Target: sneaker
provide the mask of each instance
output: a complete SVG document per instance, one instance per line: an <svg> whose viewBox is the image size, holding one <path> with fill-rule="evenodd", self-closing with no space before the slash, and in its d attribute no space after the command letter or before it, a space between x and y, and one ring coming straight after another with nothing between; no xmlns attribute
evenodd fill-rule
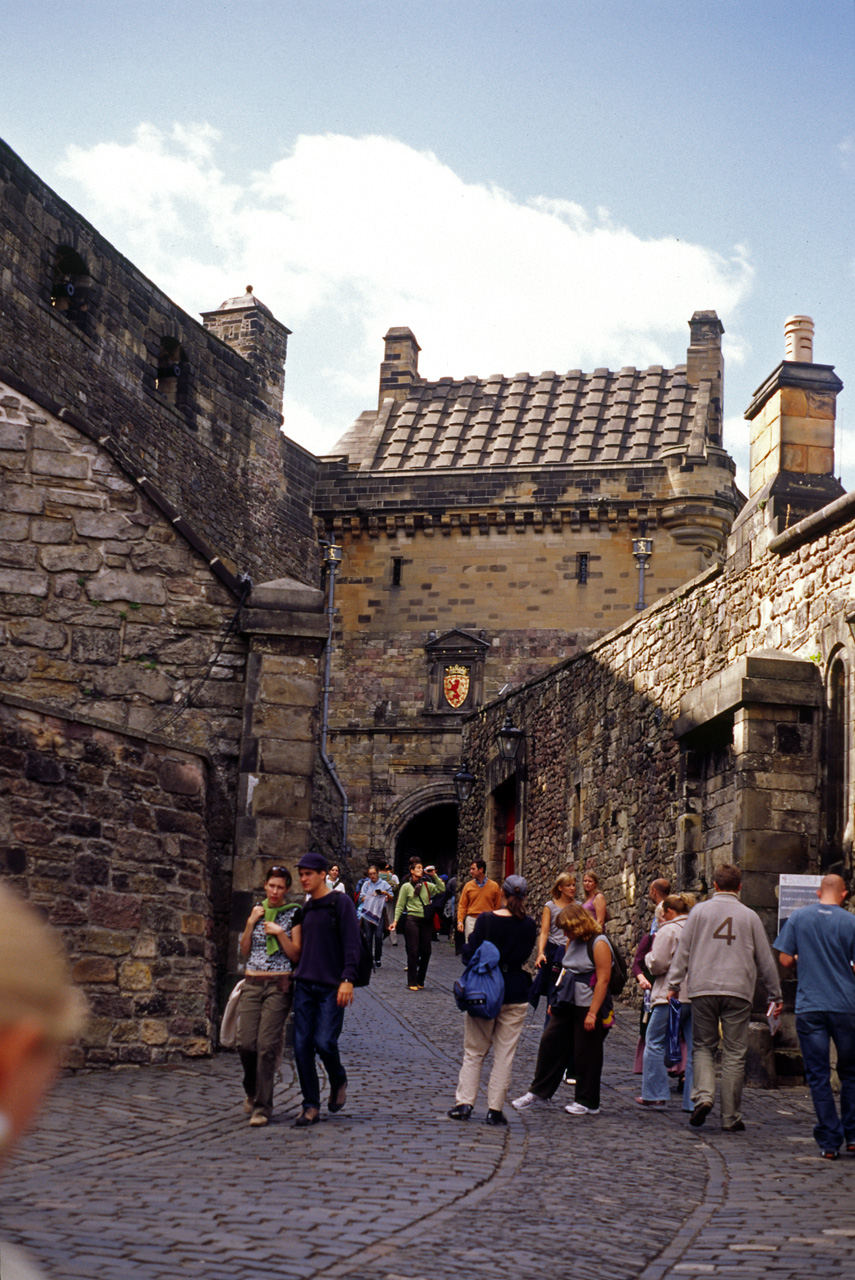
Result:
<svg viewBox="0 0 855 1280"><path fill-rule="evenodd" d="M580 1103L572 1102L564 1107L565 1112L572 1115L595 1115L599 1114L600 1108L589 1108Z"/></svg>
<svg viewBox="0 0 855 1280"><path fill-rule="evenodd" d="M642 1097L636 1097L634 1100L637 1105L641 1107L655 1109L664 1109L666 1105L665 1101L659 1100L648 1100Z"/></svg>
<svg viewBox="0 0 855 1280"><path fill-rule="evenodd" d="M259 1127L266 1126L269 1122L269 1117L263 1112L259 1110L253 1112L248 1123L252 1127Z"/></svg>
<svg viewBox="0 0 855 1280"><path fill-rule="evenodd" d="M512 1101L511 1105L518 1110L522 1110L546 1104L547 1100L529 1091Z"/></svg>

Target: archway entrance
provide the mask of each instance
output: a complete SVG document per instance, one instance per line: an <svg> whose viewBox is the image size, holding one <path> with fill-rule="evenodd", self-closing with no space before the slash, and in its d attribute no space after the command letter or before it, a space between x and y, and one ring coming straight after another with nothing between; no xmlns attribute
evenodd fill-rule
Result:
<svg viewBox="0 0 855 1280"><path fill-rule="evenodd" d="M431 806L409 820L398 835L395 846L394 871L402 880L407 876L409 859L414 856L419 858L427 865L435 865L439 874L455 875L457 867L458 809L457 804L448 803Z"/></svg>

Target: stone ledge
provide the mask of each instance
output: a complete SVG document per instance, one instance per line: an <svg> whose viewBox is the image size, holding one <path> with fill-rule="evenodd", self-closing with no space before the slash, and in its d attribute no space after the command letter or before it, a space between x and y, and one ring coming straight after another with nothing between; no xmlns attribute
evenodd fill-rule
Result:
<svg viewBox="0 0 855 1280"><path fill-rule="evenodd" d="M822 697L819 673L814 663L784 654L759 653L743 657L726 669L702 682L681 699L679 716L674 725L675 736L681 737L719 717L747 704L765 704L791 706L820 706Z"/></svg>
<svg viewBox="0 0 855 1280"><path fill-rule="evenodd" d="M91 716L36 700L25 698L0 690L0 703L38 714L72 723L81 724L122 737L144 741L204 760L207 765L213 767L214 761L209 752L188 744L182 744L162 735L148 732Z"/></svg>

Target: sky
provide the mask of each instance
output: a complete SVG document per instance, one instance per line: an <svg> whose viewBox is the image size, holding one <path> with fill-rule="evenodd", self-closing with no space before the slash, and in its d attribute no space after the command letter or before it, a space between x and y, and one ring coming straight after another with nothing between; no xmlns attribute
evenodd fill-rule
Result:
<svg viewBox="0 0 855 1280"><path fill-rule="evenodd" d="M6 54L0 90L0 133L21 158L194 317L252 285L256 294L292 331L286 368L285 431L316 454L329 453L357 414L375 405L384 333L391 326L409 325L421 344L420 373L429 378L685 363L691 312L714 308L725 326L725 441L747 492L748 425L742 417L754 390L784 357L783 320L796 312L816 322L815 362L834 365L846 387L838 401L837 469L847 489L855 488L853 195L855 184L855 7L852 0L718 0L712 5L673 0L215 0L34 0L14 7L7 1L2 21Z"/></svg>

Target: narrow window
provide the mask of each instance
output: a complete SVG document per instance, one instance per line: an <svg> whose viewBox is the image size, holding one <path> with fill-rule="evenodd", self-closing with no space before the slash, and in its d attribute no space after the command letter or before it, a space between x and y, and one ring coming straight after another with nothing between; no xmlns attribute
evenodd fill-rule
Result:
<svg viewBox="0 0 855 1280"><path fill-rule="evenodd" d="M827 824L826 833L829 858L834 863L842 857L842 844L846 823L846 789L847 711L846 667L839 657L832 665L829 673L828 688L826 746L827 776L827 793L826 802Z"/></svg>
<svg viewBox="0 0 855 1280"><path fill-rule="evenodd" d="M180 407L186 403L187 395L188 367L184 349L176 339L163 336L160 343L157 366L156 388L172 406Z"/></svg>
<svg viewBox="0 0 855 1280"><path fill-rule="evenodd" d="M398 587L402 584L403 561L403 557L392 557L391 586Z"/></svg>
<svg viewBox="0 0 855 1280"><path fill-rule="evenodd" d="M75 250L66 245L58 248L55 259L51 289L51 305L68 320L83 329L86 325L89 308L91 279L85 262Z"/></svg>
<svg viewBox="0 0 855 1280"><path fill-rule="evenodd" d="M582 584L586 584L588 580L589 560L589 553L577 553L576 575L577 581Z"/></svg>

